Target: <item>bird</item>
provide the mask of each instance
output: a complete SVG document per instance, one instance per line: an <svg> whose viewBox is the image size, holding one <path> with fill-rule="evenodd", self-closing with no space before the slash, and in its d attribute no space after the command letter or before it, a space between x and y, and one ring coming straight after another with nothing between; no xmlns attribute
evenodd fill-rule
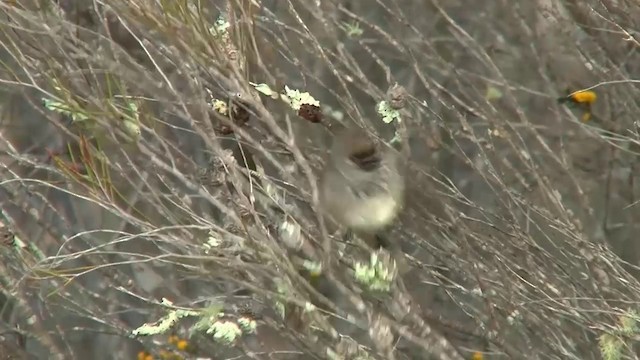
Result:
<svg viewBox="0 0 640 360"><path fill-rule="evenodd" d="M594 103L597 99L597 95L594 91L588 90L582 90L573 92L568 95L560 97L556 100L560 103L564 103L569 102L575 104L585 104L585 105Z"/></svg>
<svg viewBox="0 0 640 360"><path fill-rule="evenodd" d="M343 130L335 136L327 161L322 171L319 188L321 209L335 222L363 238L372 248L387 247L388 243L381 234L391 226L398 215L404 203L405 183L400 154L396 149L384 146L376 141L362 128L354 126Z"/></svg>
<svg viewBox="0 0 640 360"><path fill-rule="evenodd" d="M573 92L567 91L570 94L565 96L557 98L558 103L563 104L567 104L572 106L576 106L584 110L581 119L584 123L594 118L592 111L592 105L597 99L597 95L594 91L590 90L581 90Z"/></svg>

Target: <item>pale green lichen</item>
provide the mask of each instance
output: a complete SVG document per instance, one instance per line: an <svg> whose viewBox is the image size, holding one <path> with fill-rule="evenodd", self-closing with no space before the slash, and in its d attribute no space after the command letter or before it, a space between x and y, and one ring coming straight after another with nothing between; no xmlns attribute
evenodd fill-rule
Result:
<svg viewBox="0 0 640 360"><path fill-rule="evenodd" d="M622 355L622 350L624 345L621 340L617 337L610 334L604 334L599 337L599 344L600 350L604 360L617 360L621 359Z"/></svg>
<svg viewBox="0 0 640 360"><path fill-rule="evenodd" d="M232 343L240 336L244 333L252 333L256 331L257 325L256 321L250 317L244 316L240 317L235 321L228 319L221 319L227 316L221 311L222 307L217 303L201 311L201 317L197 323L192 326L189 332L203 332L209 335L213 335L213 339L218 342L227 345Z"/></svg>
<svg viewBox="0 0 640 360"><path fill-rule="evenodd" d="M206 242L203 244L205 251L205 253L209 253L211 249L219 247L221 245L222 241L216 232L212 230L211 229L208 233Z"/></svg>
<svg viewBox="0 0 640 360"><path fill-rule="evenodd" d="M393 109L387 101L380 101L377 106L376 109L378 113L382 118L383 122L388 123L395 121L401 121L399 110Z"/></svg>
<svg viewBox="0 0 640 360"><path fill-rule="evenodd" d="M343 23L341 27L345 32L348 37L354 38L362 36L364 32L365 31L361 28L359 23L355 21L354 21L350 23Z"/></svg>
<svg viewBox="0 0 640 360"><path fill-rule="evenodd" d="M205 332L208 334L213 335L214 340L226 344L231 344L242 334L242 330L237 323L230 321L218 321L213 323L210 328Z"/></svg>
<svg viewBox="0 0 640 360"><path fill-rule="evenodd" d="M257 324L255 320L249 317L241 317L238 319L238 323L243 332L244 333L248 334L256 332Z"/></svg>
<svg viewBox="0 0 640 360"><path fill-rule="evenodd" d="M285 85L285 89L283 93L279 94L264 83L250 83L258 92L264 95L275 99L279 96L281 100L288 104L293 110L298 111L302 105L306 104L318 107L320 106L320 102L313 97L309 92L302 92L296 89L292 89Z"/></svg>
<svg viewBox="0 0 640 360"><path fill-rule="evenodd" d="M222 115L227 115L228 113L228 108L227 103L221 100L218 99L214 99L211 101L211 105L214 110Z"/></svg>
<svg viewBox="0 0 640 360"><path fill-rule="evenodd" d="M368 264L358 262L355 266L355 279L359 282L366 286L371 290L376 291L389 291L392 282L395 276L395 267L394 262L390 264L379 260L378 253L372 253Z"/></svg>
<svg viewBox="0 0 640 360"><path fill-rule="evenodd" d="M320 107L319 101L314 98L307 92L301 92L295 89L291 89L286 85L284 94L281 94L281 99L287 103L294 110L298 111L303 104L307 104Z"/></svg>
<svg viewBox="0 0 640 360"><path fill-rule="evenodd" d="M229 22L224 14L220 14L212 27L210 27L209 31L213 34L217 36L228 36L228 31L231 26L230 22Z"/></svg>
<svg viewBox="0 0 640 360"><path fill-rule="evenodd" d="M620 330L623 334L628 336L636 334L640 331L638 327L638 313L634 310L629 310L619 318L620 326Z"/></svg>
<svg viewBox="0 0 640 360"><path fill-rule="evenodd" d="M132 331L132 336L148 336L166 333L170 329L182 318L192 316L200 316L202 312L182 309L172 309L168 314L160 319L155 323L147 323ZM172 303L166 299L163 299L162 304L168 307L173 307Z"/></svg>
<svg viewBox="0 0 640 360"><path fill-rule="evenodd" d="M310 275L316 277L316 276L320 276L322 272L322 264L319 262L315 261L305 260L303 263L303 267L308 271L309 271Z"/></svg>
<svg viewBox="0 0 640 360"><path fill-rule="evenodd" d="M617 360L622 359L624 350L628 347L626 340L635 337L640 331L638 324L638 313L634 310L628 310L619 317L619 321L616 327L613 331L601 334L598 340L599 346L603 359L608 360Z"/></svg>

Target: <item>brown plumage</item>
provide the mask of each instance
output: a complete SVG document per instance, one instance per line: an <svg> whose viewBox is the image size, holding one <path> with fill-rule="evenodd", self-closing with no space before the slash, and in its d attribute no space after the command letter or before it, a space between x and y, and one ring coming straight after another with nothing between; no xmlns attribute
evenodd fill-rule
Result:
<svg viewBox="0 0 640 360"><path fill-rule="evenodd" d="M399 155L395 149L385 148L374 140L362 128L350 128L339 133L335 139L321 178L320 187L320 199L323 210L337 223L359 234L376 235L392 224L401 208L403 203L404 191L404 177L400 170Z"/></svg>

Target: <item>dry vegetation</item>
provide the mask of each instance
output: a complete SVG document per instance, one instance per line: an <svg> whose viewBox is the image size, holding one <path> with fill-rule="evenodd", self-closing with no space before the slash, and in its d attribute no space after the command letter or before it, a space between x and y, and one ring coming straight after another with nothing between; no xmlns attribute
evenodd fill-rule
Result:
<svg viewBox="0 0 640 360"><path fill-rule="evenodd" d="M366 0L232 0L4 1L0 4L2 108L0 123L0 232L0 357L55 359L326 359L637 359L640 243L640 206L637 192L640 98L640 3L623 0L473 0ZM318 212L316 178L334 127L354 122L366 126L389 142L397 128L412 151L407 204L390 237L401 247L411 270L398 276L388 291L372 291L354 278L355 263L369 260L369 251L328 226ZM278 98L267 97L251 86L262 82L280 94L287 87L309 93L320 102L321 118L313 106L297 113ZM401 123L384 124L375 107L396 82L408 93ZM590 121L581 121L582 112L555 101L567 91L593 87L598 96ZM220 336L243 321L257 321L257 331L226 340ZM145 336L134 330L169 316L185 317L161 324L165 333ZM302 268L310 261L323 266L320 274Z"/></svg>

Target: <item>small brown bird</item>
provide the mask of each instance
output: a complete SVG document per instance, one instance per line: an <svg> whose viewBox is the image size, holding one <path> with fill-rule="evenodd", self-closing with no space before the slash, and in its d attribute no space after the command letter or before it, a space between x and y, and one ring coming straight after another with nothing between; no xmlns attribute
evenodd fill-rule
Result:
<svg viewBox="0 0 640 360"><path fill-rule="evenodd" d="M377 242L381 241L379 234L391 225L396 218L403 204L405 187L404 176L401 171L399 152L391 148L381 149L381 145L375 141L361 128L350 128L339 133L335 139L326 165L321 176L320 189L320 199L323 210L337 223L360 235L370 238L375 237ZM385 246L383 242L376 245L365 239L373 247Z"/></svg>

